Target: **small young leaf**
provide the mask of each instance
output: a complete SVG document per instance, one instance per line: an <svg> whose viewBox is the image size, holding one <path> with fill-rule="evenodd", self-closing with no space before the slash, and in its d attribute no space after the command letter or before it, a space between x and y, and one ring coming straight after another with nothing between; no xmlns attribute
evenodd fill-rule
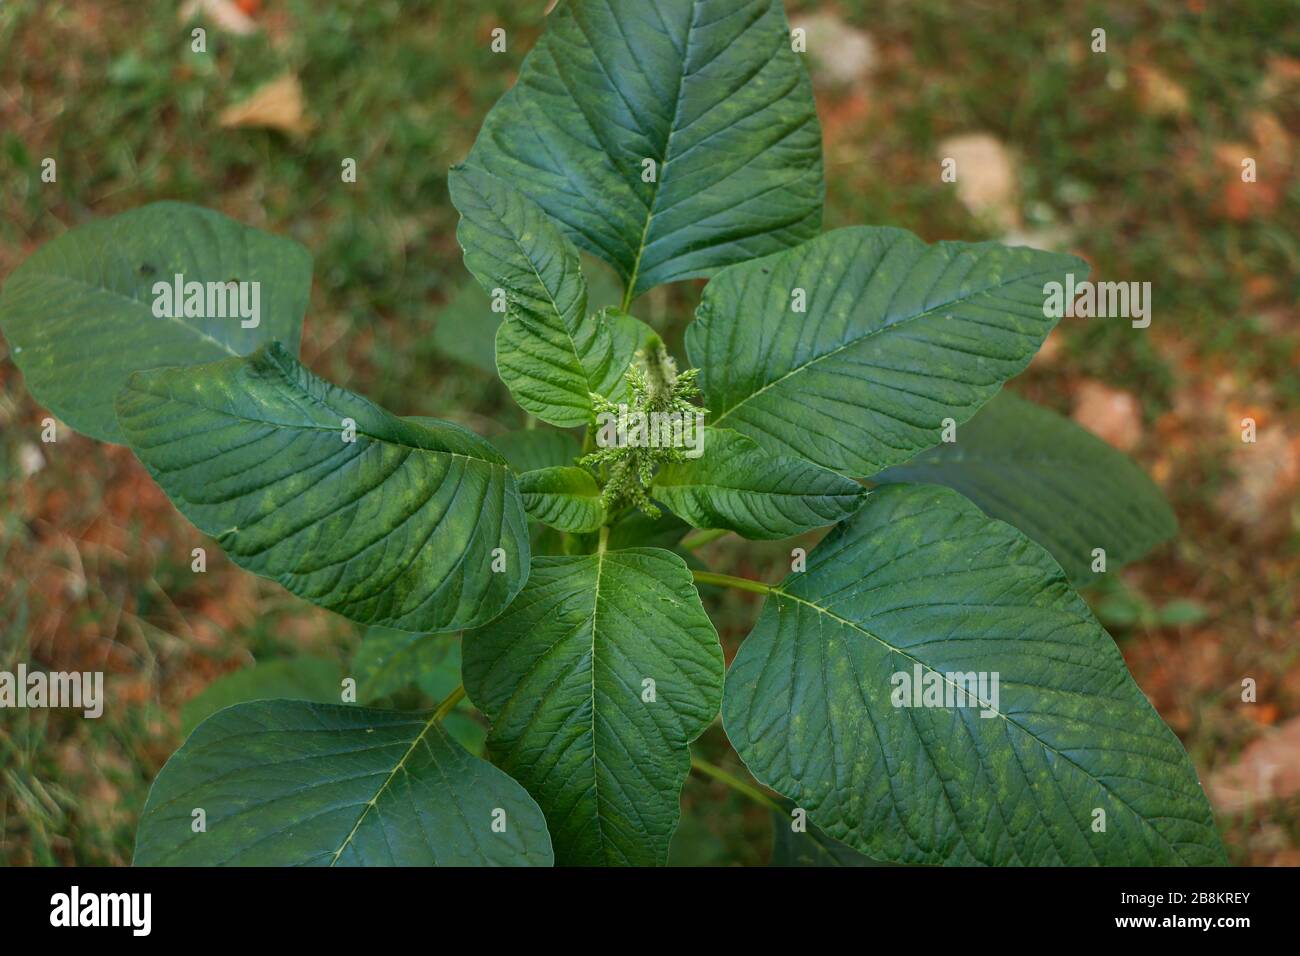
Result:
<svg viewBox="0 0 1300 956"><path fill-rule="evenodd" d="M532 793L550 820L558 863L584 865L661 865L666 861L670 839L679 817L679 793L690 766L689 742L702 733L718 712L723 669L722 651L683 559L660 549L640 549L578 556L536 558L528 586L503 617L488 626L465 634L463 671L467 695L494 721L487 745L493 760Z"/></svg>
<svg viewBox="0 0 1300 956"><path fill-rule="evenodd" d="M962 493L991 516L1011 523L1051 552L1076 586L1088 585L1101 575L1092 571L1094 548L1103 548L1109 572L1137 559L1178 532L1176 518L1157 487L1133 461L1087 431L1050 411L1003 391L956 431L956 442L940 444L872 478L875 483L912 482L945 485Z"/></svg>
<svg viewBox="0 0 1300 956"><path fill-rule="evenodd" d="M523 473L519 477L519 487L525 509L531 518L562 531L578 533L593 531L601 527L606 517L599 487L590 472L582 468L570 466L557 466Z"/></svg>
<svg viewBox="0 0 1300 956"><path fill-rule="evenodd" d="M202 531L216 538L237 565L280 583L295 594L359 622L416 631L452 630L485 622L503 610L524 583L530 558L526 521L513 474L504 460L487 442L459 426L430 419L399 419L359 396L320 380L274 343L251 356L192 367L135 373L117 399L118 418L132 448L180 511Z"/></svg>
<svg viewBox="0 0 1300 956"><path fill-rule="evenodd" d="M756 779L794 800L825 833L878 860L909 863L1060 865L1223 864L1224 857L1208 804L1186 753L1127 673L1123 658L1045 550L947 488L895 485L872 492L862 510L828 536L809 558L806 571L793 574L773 592L728 672L722 713L728 736Z"/></svg>
<svg viewBox="0 0 1300 956"><path fill-rule="evenodd" d="M1087 265L1074 257L988 243L943 242L930 246L904 230L855 226L833 231L790 251L727 269L710 282L685 340L692 365L700 367L706 406L713 412L711 424L741 431L772 452L798 455L842 473L864 478L939 442L945 419L964 422L1033 356L1057 320L1045 315L1043 285L1071 273L1086 276ZM804 312L793 311L799 292Z"/></svg>
<svg viewBox="0 0 1300 956"><path fill-rule="evenodd" d="M586 315L587 296L577 249L538 205L507 183L476 169L461 166L450 173L451 196L462 217L457 235L464 250L467 267L490 293L501 289L508 317L496 330L496 360L501 377L523 409L558 427L585 426L592 418L591 392L609 395L616 390L636 348L626 337L616 336L605 314Z"/></svg>
<svg viewBox="0 0 1300 956"><path fill-rule="evenodd" d="M143 369L196 364L250 353L271 339L280 341L295 356L311 286L311 255L298 242L254 230L211 210L174 202L159 202L71 229L36 252L9 277L0 296L0 326L34 396L75 430L102 441L125 442L113 412L113 399L132 372ZM207 283L241 282L250 307L256 290L256 319L233 314L223 319L208 309ZM160 283L174 290L177 274L187 283L204 283L202 317L184 315L183 302L160 300L154 289ZM229 306L227 294L219 304L214 293L213 306ZM155 315L155 301L164 315Z"/></svg>
<svg viewBox="0 0 1300 956"><path fill-rule="evenodd" d="M301 701L267 700L236 705L204 721L162 769L152 787L138 829L134 863L143 866L366 866L552 865L553 851L540 808L517 783L489 764L471 756L450 739L429 713L405 713ZM196 830L196 810L202 810L203 830Z"/></svg>
<svg viewBox="0 0 1300 956"><path fill-rule="evenodd" d="M570 0L552 13L545 34L525 60L517 83L488 114L468 162L507 180L538 203L582 246L616 267L634 296L659 284L707 274L720 267L787 248L815 235L820 227L823 196L821 134L807 72L791 48L789 26L779 0Z"/></svg>
<svg viewBox="0 0 1300 956"><path fill-rule="evenodd" d="M705 430L702 457L665 466L655 478L651 495L696 528L726 528L750 539L780 539L838 522L854 513L866 491L861 485L841 475L795 457L769 454L748 438L731 430L710 428Z"/></svg>

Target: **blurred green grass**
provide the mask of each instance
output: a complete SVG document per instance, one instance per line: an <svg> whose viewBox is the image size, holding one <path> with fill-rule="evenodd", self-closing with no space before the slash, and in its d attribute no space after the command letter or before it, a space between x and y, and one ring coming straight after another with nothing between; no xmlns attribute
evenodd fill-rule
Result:
<svg viewBox="0 0 1300 956"><path fill-rule="evenodd" d="M0 8L0 278L40 244L79 222L165 197L196 202L307 244L317 261L303 357L322 374L402 414L429 414L462 422L489 436L524 420L493 376L449 356L461 323L483 313L461 264L445 171L467 153L484 113L507 87L543 25L543 1L263 0L255 36L235 37L207 25L208 53L194 54L174 1L7 0ZM868 78L848 90L817 83L827 140L828 227L857 223L900 225L930 240L998 238L999 227L970 215L938 175L938 145L951 134L984 130L1012 147L1025 228L1068 230L1103 277L1154 282L1154 334L1133 334L1125 322L1067 324L1059 357L1017 383L1035 398L1068 413L1070 383L1088 377L1137 394L1150 431L1189 382L1185 359L1233 375L1267 407L1294 419L1300 403L1300 186L1293 172L1300 92L1269 93L1278 59L1300 58L1300 3L1154 1L1053 4L884 0L880 2L791 3L792 13L833 12L875 39L878 63ZM203 544L140 474L129 454L73 437L43 451L44 467L29 476L23 458L43 418L10 362L0 362L0 643L4 659L105 665L128 705L93 723L29 713L0 723L0 862L125 863L149 781L178 740L178 706L223 670L306 651L346 661L358 638L356 630L236 571L209 546L209 574L199 583L188 569L189 548ZM1235 475L1219 444L1193 440L1165 482L1185 528L1182 539L1098 601L1107 602L1138 677L1205 769L1232 759L1257 728L1231 711L1229 689L1243 666L1262 668L1281 688L1295 671L1297 522L1262 543L1222 525L1213 503ZM674 863L756 863L765 860L769 817L713 783L691 778ZM1253 142L1262 110L1290 133L1291 165L1261 158L1261 176L1286 175L1273 207L1256 215L1225 217L1214 183L1216 145ZM1225 647L1222 673L1186 690L1152 691L1158 670L1145 645L1182 654L1200 620L1143 614L1189 595L1209 609ZM286 71L300 78L313 130L303 136L218 126L218 112ZM677 350L700 287L693 282L651 293L635 307ZM1145 109L1133 78L1152 65L1182 88L1191 106L1181 115ZM753 576L778 576L782 549L720 541L709 554ZM709 594L730 656L757 609L745 596ZM1259 821L1247 821L1229 838L1235 860L1277 859L1254 843ZM1295 805L1269 811L1285 852L1298 846ZM739 769L716 725L698 745L709 758ZM1148 468L1169 454L1151 438L1135 452ZM489 52L490 29L508 28L508 53ZM1107 28L1107 54L1087 50L1093 27ZM40 183L43 158L58 159L58 184ZM358 182L341 182L340 161L357 159ZM1192 431L1219 424L1179 420Z"/></svg>

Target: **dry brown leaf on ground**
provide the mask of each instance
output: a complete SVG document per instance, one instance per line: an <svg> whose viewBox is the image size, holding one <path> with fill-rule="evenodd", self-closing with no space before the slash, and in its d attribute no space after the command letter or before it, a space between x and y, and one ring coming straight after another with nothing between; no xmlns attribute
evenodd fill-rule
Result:
<svg viewBox="0 0 1300 956"><path fill-rule="evenodd" d="M1258 536L1286 533L1290 522L1289 502L1294 500L1300 487L1300 436L1290 436L1284 422L1257 409L1247 407L1232 414L1229 426L1234 427L1247 416L1256 420L1256 440L1252 443L1243 442L1233 449L1230 460L1236 475L1215 499L1218 511L1233 522L1251 529Z"/></svg>
<svg viewBox="0 0 1300 956"><path fill-rule="evenodd" d="M1032 366L1038 369L1045 369L1056 365L1062 353L1065 334L1059 325L1047 336L1038 352L1034 355L1031 361Z"/></svg>
<svg viewBox="0 0 1300 956"><path fill-rule="evenodd" d="M1280 55L1273 55L1268 58L1266 76L1260 87L1260 96L1265 99L1273 99L1286 95L1291 90L1300 86L1300 58L1289 57Z"/></svg>
<svg viewBox="0 0 1300 956"><path fill-rule="evenodd" d="M1006 231L1018 230L1020 226L1016 163L1007 148L997 137L984 131L950 137L940 142L938 152L940 163L950 159L955 162L956 184L959 199L974 216L987 219Z"/></svg>
<svg viewBox="0 0 1300 956"><path fill-rule="evenodd" d="M1140 106L1147 114L1156 116L1181 117L1189 113L1191 105L1189 95L1183 87L1157 68L1146 64L1138 64L1133 67L1133 76Z"/></svg>
<svg viewBox="0 0 1300 956"><path fill-rule="evenodd" d="M1000 236L998 241L1005 245L1014 246L1024 246L1045 251L1069 251L1074 241L1074 232L1068 225L1056 224L1026 229L1014 228Z"/></svg>
<svg viewBox="0 0 1300 956"><path fill-rule="evenodd" d="M293 73L287 73L260 87L244 100L228 107L220 114L218 121L223 128L264 128L275 129L295 137L302 136L310 131L313 124L305 115L305 103L300 81Z"/></svg>
<svg viewBox="0 0 1300 956"><path fill-rule="evenodd" d="M834 12L819 12L811 15L792 18L791 29L802 29L806 32L807 52L811 58L813 78L830 86L847 87L863 83L878 66L879 57L875 43L869 34L849 25Z"/></svg>
<svg viewBox="0 0 1300 956"><path fill-rule="evenodd" d="M1294 157L1291 138L1285 126L1276 115L1265 110L1256 110L1250 114L1249 120L1252 136L1264 158L1272 165L1283 170L1289 169Z"/></svg>
<svg viewBox="0 0 1300 956"><path fill-rule="evenodd" d="M1287 798L1300 794L1300 716L1288 720L1249 744L1236 762L1210 775L1206 788L1212 801L1220 811L1231 813L1243 812L1261 803Z"/></svg>
<svg viewBox="0 0 1300 956"><path fill-rule="evenodd" d="M1141 407L1137 398L1129 392L1113 388L1101 382L1093 380L1084 380L1078 385L1073 404L1073 417L1075 421L1121 451L1130 451L1142 440L1143 428Z"/></svg>
<svg viewBox="0 0 1300 956"><path fill-rule="evenodd" d="M178 18L182 24L188 23L197 17L202 16L211 22L218 30L235 35L246 36L257 32L258 27L243 5L227 0L190 0L179 9Z"/></svg>
<svg viewBox="0 0 1300 956"><path fill-rule="evenodd" d="M39 448L33 443L25 442L19 445L18 459L19 470L24 479L29 478L37 473L45 467L45 459Z"/></svg>
<svg viewBox="0 0 1300 956"><path fill-rule="evenodd" d="M1214 147L1216 174L1222 184L1217 208L1223 216L1234 221L1243 221L1272 214L1280 203L1288 176L1288 163L1278 164L1273 154L1277 146L1274 139L1264 146L1260 144L1224 143ZM1254 159L1254 181L1243 179L1243 162ZM1265 121L1261 126L1261 132L1269 134L1276 130Z"/></svg>

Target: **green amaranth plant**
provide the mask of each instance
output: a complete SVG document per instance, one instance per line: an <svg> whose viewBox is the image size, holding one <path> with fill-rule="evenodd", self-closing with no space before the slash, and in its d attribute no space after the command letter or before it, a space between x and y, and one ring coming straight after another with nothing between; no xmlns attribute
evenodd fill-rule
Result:
<svg viewBox="0 0 1300 956"><path fill-rule="evenodd" d="M1116 647L1072 588L1147 551L1176 530L1170 510L1134 464L1065 420L998 390L1027 364L1056 321L1043 313L1043 285L1087 269L1073 257L985 243L926 243L899 229L859 227L819 233L824 193L820 132L809 83L778 0L562 0L512 88L489 114L468 160L449 176L467 267L506 309L496 337L497 369L520 406L548 425L488 442L454 423L397 416L312 374L295 358L310 284L310 257L298 246L194 207L161 203L75 229L39 251L7 280L0 320L33 394L76 430L130 446L179 509L242 566L371 629L355 666L371 697L428 678L452 631L463 631L462 688L452 681L431 713L275 699L236 704L204 720L158 775L139 826L137 864L663 864L696 737L717 717L747 768L783 802L698 759L694 765L776 810L776 853L793 859L992 864L1205 864L1224 860L1210 811L1185 752L1130 678ZM702 569L688 548L723 532L776 540L833 524L828 537L775 586ZM702 454L597 441L600 415L620 409L689 414L696 382L709 413ZM656 334L629 313L640 294L662 283L708 276L680 376ZM260 322L216 318L202 302L154 315L155 282L259 282ZM726 675L717 635L696 591L701 582L764 594L762 613ZM579 249L609 262L626 285L621 307L589 311ZM484 761L449 733L465 694L491 724Z"/></svg>

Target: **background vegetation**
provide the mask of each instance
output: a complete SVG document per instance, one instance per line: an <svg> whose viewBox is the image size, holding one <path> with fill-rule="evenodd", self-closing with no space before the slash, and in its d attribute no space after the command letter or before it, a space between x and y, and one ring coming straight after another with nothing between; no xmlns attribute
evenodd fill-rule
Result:
<svg viewBox="0 0 1300 956"><path fill-rule="evenodd" d="M1213 797L1234 862L1300 864L1300 315L1300 184L1300 5L1294 0L1113 0L1064 4L998 0L791 1L791 17L806 24L826 142L829 227L858 223L901 225L927 238L1013 238L1086 256L1097 278L1153 283L1153 325L1140 331L1119 320L1065 320L1014 389L1077 419L1135 456L1167 492L1183 526L1178 540L1087 596L1117 639L1141 687L1184 741ZM302 356L310 367L398 412L456 419L490 437L523 421L496 378L477 370L488 312L462 267L445 180L543 26L546 0L259 0L184 5L157 0L8 0L0 6L0 280L39 245L77 223L166 197L196 202L305 243L317 262ZM110 703L98 722L57 711L0 711L0 861L12 864L126 864L149 782L182 738L181 707L221 674L304 653L347 663L360 638L359 629L235 568L178 515L128 452L61 431L57 445L39 442L41 418L0 340L0 670L26 660L60 670L105 670ZM763 863L771 840L767 812L704 777L689 780L673 860L682 864ZM635 308L677 348L700 288L697 282L651 293ZM746 574L776 580L789 546L744 543L730 537L704 549ZM729 659L758 609L745 595L708 593ZM696 745L704 755L744 775L716 727ZM209 573L190 573L190 548L209 545ZM942 157L958 158L959 184L940 182ZM190 28L207 28L208 53L190 52ZM1257 159L1259 182L1240 182L1241 157ZM1240 442L1242 417L1259 421L1259 442ZM1242 678L1258 681L1258 703L1240 702ZM489 51L495 26L508 29L508 52ZM340 182L342 158L357 159L358 182ZM57 159L58 183L40 182L43 158ZM1107 29L1107 53L1090 51L1093 28Z"/></svg>

